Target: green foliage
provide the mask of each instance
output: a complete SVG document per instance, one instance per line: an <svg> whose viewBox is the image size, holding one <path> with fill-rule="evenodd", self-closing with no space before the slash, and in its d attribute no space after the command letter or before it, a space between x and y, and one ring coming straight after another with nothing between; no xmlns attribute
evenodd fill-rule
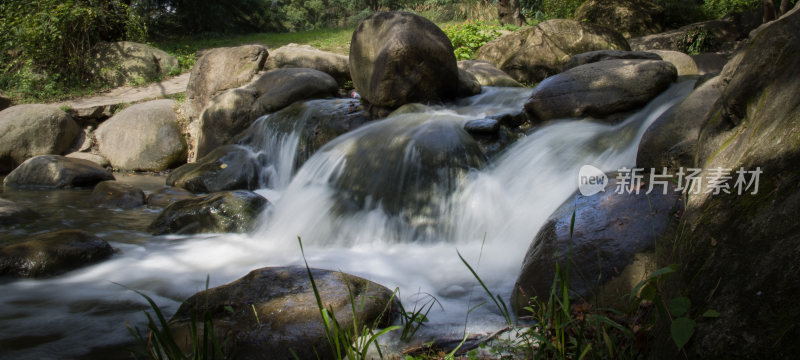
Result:
<svg viewBox="0 0 800 360"><path fill-rule="evenodd" d="M710 51L714 45L714 37L704 29L698 27L692 30L687 31L681 38L678 44L678 50L691 55L696 55Z"/></svg>
<svg viewBox="0 0 800 360"><path fill-rule="evenodd" d="M196 318L192 314L190 329L190 338L192 342L192 354L186 355L178 344L161 309L152 298L139 291L131 289L147 301L156 316L155 320L148 312L144 312L147 319L147 328L150 332L145 337L138 328L127 327L130 333L146 351L146 356L155 360L221 360L226 358L223 354L224 342L220 343L214 333L214 325L208 310L203 312L202 333L198 330ZM206 283L206 289L208 289L209 279L207 276Z"/></svg>
<svg viewBox="0 0 800 360"><path fill-rule="evenodd" d="M691 339L695 332L696 322L691 316L692 304L688 297L680 296L668 299L664 286L666 280L671 276L677 273L679 266L674 264L655 271L635 287L630 296L635 306L645 303L653 303L657 311L651 320L652 322L661 321L669 324L670 336L678 350L682 350ZM712 309L708 309L699 317L710 318L718 318L720 313Z"/></svg>
<svg viewBox="0 0 800 360"><path fill-rule="evenodd" d="M655 0L654 3L661 5L664 9L664 24L667 29L676 28L689 24L707 20L709 19L703 8L703 3L695 0Z"/></svg>
<svg viewBox="0 0 800 360"><path fill-rule="evenodd" d="M402 303L398 302L400 313L400 317L402 328L400 339L405 342L410 341L421 326L428 321L427 315L430 312L434 305L439 304L440 308L442 307L441 303L433 296L429 294L426 294L426 299L420 306L418 301L410 311L405 308Z"/></svg>
<svg viewBox="0 0 800 360"><path fill-rule="evenodd" d="M85 87L92 84L93 57L91 53L97 43L103 41L130 40L143 40L147 32L142 20L126 5L119 1L81 0L6 0L0 4L0 86L16 97L32 97L41 101L68 92L70 87Z"/></svg>
<svg viewBox="0 0 800 360"><path fill-rule="evenodd" d="M707 16L711 18L721 18L730 13L739 12L756 9L760 6L760 0L705 0L703 4L703 8Z"/></svg>
<svg viewBox="0 0 800 360"><path fill-rule="evenodd" d="M455 55L457 60L464 60L471 59L474 53L482 46L489 41L493 40L501 35L500 31L503 27L498 24L489 22L468 20L467 22L446 26L442 29L451 41L453 45Z"/></svg>

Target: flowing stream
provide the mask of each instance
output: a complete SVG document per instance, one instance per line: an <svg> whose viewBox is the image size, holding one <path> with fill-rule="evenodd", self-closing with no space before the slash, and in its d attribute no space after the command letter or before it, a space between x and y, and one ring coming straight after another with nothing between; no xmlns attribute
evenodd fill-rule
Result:
<svg viewBox="0 0 800 360"><path fill-rule="evenodd" d="M208 275L211 286L225 284L263 266L302 265L297 238L302 236L308 263L313 267L339 270L370 279L391 289L397 288L407 309L429 294L441 302L429 315L431 322L418 334L422 339L463 336L463 332L484 333L505 326L499 313L488 303L467 315L469 309L487 298L458 256L459 251L494 292L508 298L528 245L548 216L577 190L577 170L586 163L607 171L634 165L637 146L643 132L664 111L692 91L693 80L673 85L645 108L616 126L585 119L565 119L549 123L516 142L497 158L467 172L439 172L445 182L426 187L415 183L378 184L386 194L361 196L348 205L341 195L361 179L392 182L392 178L369 172L351 174L361 168L344 155L380 135L388 140L371 142L367 151L375 159L403 159L391 165L403 167L396 179L415 179L424 175L407 175L426 164L412 146L392 146L392 140L406 136L416 139L462 127L465 121L521 109L531 89L486 88L483 94L443 107L418 106L410 112L363 126L326 144L299 169L293 169L296 135L290 133L263 140L263 149L281 153L268 164L272 179L260 193L272 201L253 234L224 234L152 237L142 231L159 210L101 211L79 205L88 190L36 191L3 190L2 196L37 210L48 218L31 227L13 226L1 240L8 242L39 231L78 228L96 233L120 251L109 260L50 279L9 281L0 285L0 358L19 359L108 358L121 345L132 341L125 324L142 328L147 304L129 288L140 290L154 298L167 315L172 314L183 299L203 289ZM121 178L153 191L163 185L163 178L132 176ZM410 203L405 200L414 196L420 198ZM448 167L449 159L439 159Z"/></svg>

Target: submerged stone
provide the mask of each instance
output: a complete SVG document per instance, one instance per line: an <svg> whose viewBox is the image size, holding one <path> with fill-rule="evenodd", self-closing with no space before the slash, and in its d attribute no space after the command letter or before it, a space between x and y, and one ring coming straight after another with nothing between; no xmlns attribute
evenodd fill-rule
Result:
<svg viewBox="0 0 800 360"><path fill-rule="evenodd" d="M0 249L0 276L29 277L43 277L57 275L70 270L103 260L113 255L113 249L107 242L89 233L78 230L61 230L37 235L24 242L6 246Z"/></svg>

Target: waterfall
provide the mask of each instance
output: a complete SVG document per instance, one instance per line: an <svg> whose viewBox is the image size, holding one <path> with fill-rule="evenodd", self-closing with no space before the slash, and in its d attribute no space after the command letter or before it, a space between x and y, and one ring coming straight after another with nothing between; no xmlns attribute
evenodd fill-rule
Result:
<svg viewBox="0 0 800 360"><path fill-rule="evenodd" d="M461 337L467 312L485 296L456 254L457 250L474 266L492 291L508 297L528 245L548 216L577 190L577 170L588 163L609 172L634 163L639 139L651 122L692 90L693 81L674 85L644 108L616 126L587 119L565 119L544 124L506 150L499 158L489 161L477 153L462 127L466 121L521 109L531 89L487 88L484 93L446 106L412 106L386 119L365 125L333 140L306 158L298 149L306 145L300 127L281 127L278 113L262 117L253 127L260 127L238 141L262 155L270 180L261 191L275 205L262 215L263 224L251 235L222 234L150 237L140 234L142 241L118 241L112 232L103 237L121 251L110 260L49 279L13 281L0 286L0 357L40 359L85 356L87 349L132 341L124 324L142 327L146 302L122 285L151 295L168 315L174 312L181 300L204 288L207 274L213 287L229 282L261 266L302 265L297 238L303 236L308 263L313 267L341 270L399 290L401 299L411 309L418 293L435 295L444 306L429 313L430 322L419 335ZM487 304L470 313L466 329L474 334L502 327L503 319ZM428 173L420 172L429 160L444 167ZM467 154L459 158L430 156L436 151ZM446 143L429 143L434 134L445 134ZM380 186L371 189L369 179L381 178ZM291 111L311 112L315 104ZM350 105L343 101L332 106L344 110ZM357 163L372 158L375 164Z"/></svg>

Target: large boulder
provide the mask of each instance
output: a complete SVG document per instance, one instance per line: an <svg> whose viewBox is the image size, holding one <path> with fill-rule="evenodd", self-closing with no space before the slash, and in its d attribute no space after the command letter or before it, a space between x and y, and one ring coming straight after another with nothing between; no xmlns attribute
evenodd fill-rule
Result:
<svg viewBox="0 0 800 360"><path fill-rule="evenodd" d="M465 60L461 61L458 61L457 65L459 69L466 71L473 75L478 81L480 85L485 86L510 87L521 87L522 85L502 71L498 69L490 62L482 60Z"/></svg>
<svg viewBox="0 0 800 360"><path fill-rule="evenodd" d="M161 171L172 168L186 161L187 145L182 133L174 110L176 105L173 100L163 99L138 104L128 107L100 125L95 133L100 153L107 159L113 167L124 170Z"/></svg>
<svg viewBox="0 0 800 360"><path fill-rule="evenodd" d="M666 167L670 173L676 173L681 167L688 168L693 167L699 134L703 121L716 102L725 86L721 77L718 76L705 82L684 99L661 115L645 132L639 144L636 163L638 168L651 169L656 169L660 172L662 168Z"/></svg>
<svg viewBox="0 0 800 360"><path fill-rule="evenodd" d="M567 62L563 66L563 71L565 71L578 66L607 60L624 59L662 60L661 56L651 52L635 51L605 50L595 50L571 56Z"/></svg>
<svg viewBox="0 0 800 360"><path fill-rule="evenodd" d="M145 202L145 196L142 190L126 183L111 180L101 182L96 185L87 201L94 206L110 208L130 209L143 206Z"/></svg>
<svg viewBox="0 0 800 360"><path fill-rule="evenodd" d="M253 190L259 188L262 184L260 175L261 165L257 154L244 147L236 145L227 145L218 148L201 158L196 162L183 165L170 173L166 181L167 185L178 187L197 193L204 193L242 189Z"/></svg>
<svg viewBox="0 0 800 360"><path fill-rule="evenodd" d="M25 277L43 277L55 275L109 258L114 252L113 248L105 241L89 233L78 230L63 230L36 235L24 242L18 243L0 248L0 276Z"/></svg>
<svg viewBox="0 0 800 360"><path fill-rule="evenodd" d="M29 222L38 218L42 216L34 211L26 207L19 205L12 201L0 198L0 225L11 225Z"/></svg>
<svg viewBox="0 0 800 360"><path fill-rule="evenodd" d="M458 71L452 45L448 37L432 22L418 15L405 12L381 12L369 16L360 22L353 34L350 50L350 72L355 87L366 102L375 107L393 109L407 103L418 102L438 102L454 98L457 94L458 86Z"/></svg>
<svg viewBox="0 0 800 360"><path fill-rule="evenodd" d="M166 76L171 70L179 66L177 59L165 52L149 45L127 41L103 43L98 45L95 53L96 63L100 77L112 86L121 86L127 84L140 84L145 81L154 81Z"/></svg>
<svg viewBox="0 0 800 360"><path fill-rule="evenodd" d="M591 24L561 19L556 19L543 22L535 26L523 28L515 32L504 35L482 46L476 54L476 59L487 60L519 82L526 84L534 84L549 76L561 72L563 64L573 55L590 51L607 49L620 50L630 50L627 42L623 36L613 30Z"/></svg>
<svg viewBox="0 0 800 360"><path fill-rule="evenodd" d="M663 185L655 184L651 192L647 185L635 192L626 184L617 180L620 175L611 174L603 192L591 196L573 195L553 213L539 231L527 251L512 297L515 311L524 315L524 308L533 296L543 300L549 296L556 273L556 263L563 272L569 269L569 288L571 297L586 299L596 296L605 302L604 306L623 303L637 283L644 279L655 264L653 254L656 241L669 234L677 222L675 215L681 210L680 194L669 181Z"/></svg>
<svg viewBox="0 0 800 360"><path fill-rule="evenodd" d="M155 235L172 234L224 233L240 233L252 230L259 215L269 204L267 200L259 195L248 191L240 190L214 193L200 198L181 200L168 205L147 229Z"/></svg>
<svg viewBox="0 0 800 360"><path fill-rule="evenodd" d="M800 353L800 328L795 325L800 321L800 309L793 303L800 294L800 268L796 265L800 254L800 223L796 220L800 209L800 170L797 165L800 161L800 111L800 58L796 55L800 44L800 4L778 20L762 25L726 66L721 75L727 86L705 120L699 137L696 167L705 169L701 175L705 187L707 177L720 179L730 192L702 193L690 196L685 217L686 231L678 244L678 258L682 265L680 289L691 301L690 315L697 321L694 335L685 348L685 356L692 358L791 358ZM658 353L662 359L679 357L673 344L666 344ZM717 319L699 316L708 308L721 313ZM718 176L717 169L731 169L730 180Z"/></svg>
<svg viewBox="0 0 800 360"><path fill-rule="evenodd" d="M309 68L324 72L332 76L340 86L351 80L349 66L349 58L346 56L316 49L309 45L290 44L271 50L264 66L264 70L271 70L281 68Z"/></svg>
<svg viewBox="0 0 800 360"><path fill-rule="evenodd" d="M526 111L538 121L560 118L591 116L597 118L602 118L615 113L632 110L645 104L667 88L677 77L675 67L671 64L663 61L647 60L607 60L579 66L546 79L539 84L533 92L530 99L525 105Z"/></svg>
<svg viewBox="0 0 800 360"><path fill-rule="evenodd" d="M73 158L87 160L95 163L102 167L106 167L110 166L110 162L106 158L101 155L96 154L88 152L74 152L66 155L64 157Z"/></svg>
<svg viewBox="0 0 800 360"><path fill-rule="evenodd" d="M284 148L288 137L294 133L298 136L297 147L294 151L294 163L290 164L295 169L299 169L305 161L324 145L340 135L355 129L369 121L369 117L361 108L357 100L349 99L322 99L295 103L279 111L258 120L239 137L238 144L245 145L266 157L265 167L278 166L279 157ZM273 183L275 179L267 179L265 174L265 181Z"/></svg>
<svg viewBox="0 0 800 360"><path fill-rule="evenodd" d="M261 45L245 45L237 47L216 48L206 51L197 61L192 69L186 91L186 101L182 109L184 116L191 120L196 119L212 98L225 90L236 88L249 83L257 73L261 71L269 54L268 49Z"/></svg>
<svg viewBox="0 0 800 360"><path fill-rule="evenodd" d="M114 176L107 170L93 162L81 159L69 158L57 155L42 155L28 159L6 176L3 183L8 187L31 187L54 188L90 187L101 181L114 180Z"/></svg>
<svg viewBox="0 0 800 360"><path fill-rule="evenodd" d="M370 208L378 206L389 215L397 215L417 230L437 225L440 204L431 200L454 191L460 179L468 170L482 167L486 158L479 145L464 129L460 119L444 118L427 118L418 114L404 114L367 125L335 139L327 144L314 155L329 160L328 166L337 166L336 175L329 178L329 184L335 191L336 211L345 212Z"/></svg>
<svg viewBox="0 0 800 360"><path fill-rule="evenodd" d="M260 116L277 111L297 101L317 98L334 97L338 92L338 86L336 82L330 75L313 69L297 68L283 68L269 71L244 87L227 91L214 98L207 108L202 113L199 120L199 130L197 136L196 156L201 157L207 154L219 146L229 143L235 136L249 127Z"/></svg>
<svg viewBox="0 0 800 360"><path fill-rule="evenodd" d="M393 292L385 287L365 279L340 272L299 267L260 268L231 283L200 292L187 299L168 322L177 343L185 353L191 353L193 348L189 330L195 325L201 329L203 325L202 320L208 316L214 324L214 331L220 344L224 344L224 354L226 359L284 359L337 358L330 347L309 276L309 270L313 278L324 308L332 312L342 331L360 333L362 326L386 327L391 321Z"/></svg>
<svg viewBox="0 0 800 360"><path fill-rule="evenodd" d="M80 128L71 117L57 106L49 105L17 105L0 112L0 174L8 173L28 158L39 155L54 154L61 155L70 149L80 132Z"/></svg>
<svg viewBox="0 0 800 360"><path fill-rule="evenodd" d="M186 190L176 187L165 187L147 195L146 204L152 207L165 207L180 200L191 199L195 198L196 195Z"/></svg>
<svg viewBox="0 0 800 360"><path fill-rule="evenodd" d="M580 21L585 21L589 23L614 29L627 38L657 33L663 31L664 15L664 7L648 0L587 0L576 9L574 19Z"/></svg>

